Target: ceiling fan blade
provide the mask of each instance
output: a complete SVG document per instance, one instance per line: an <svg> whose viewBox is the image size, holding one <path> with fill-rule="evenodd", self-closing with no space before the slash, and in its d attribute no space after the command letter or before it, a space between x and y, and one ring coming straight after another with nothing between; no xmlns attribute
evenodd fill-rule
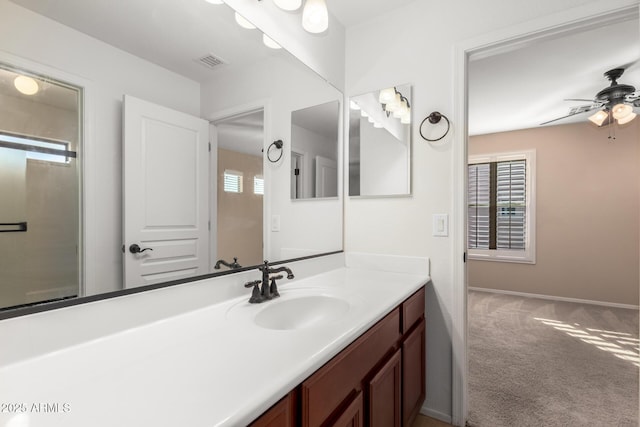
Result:
<svg viewBox="0 0 640 427"><path fill-rule="evenodd" d="M574 101L587 102L591 102L595 103L598 102L598 101L590 99L564 99L564 101Z"/></svg>
<svg viewBox="0 0 640 427"><path fill-rule="evenodd" d="M547 121L539 124L542 125L543 125L551 123L557 121L579 114L583 113L584 111L583 112L579 112L571 113L567 115L560 117Z"/></svg>

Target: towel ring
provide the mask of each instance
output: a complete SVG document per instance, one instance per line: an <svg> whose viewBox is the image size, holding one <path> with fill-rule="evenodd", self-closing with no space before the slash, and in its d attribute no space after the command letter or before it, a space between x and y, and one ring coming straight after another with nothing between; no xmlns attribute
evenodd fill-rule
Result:
<svg viewBox="0 0 640 427"><path fill-rule="evenodd" d="M425 140L431 142L435 142L440 140L444 138L448 133L451 127L450 122L448 118L442 114L436 111L434 111L422 121L419 128L420 136ZM424 136L422 129L424 124L428 120L430 124L436 124L440 122L443 117L447 123L447 127L443 135L438 138L434 139L430 139Z"/></svg>
<svg viewBox="0 0 640 427"><path fill-rule="evenodd" d="M276 163L277 162L282 158L283 152L282 147L283 149L283 141L281 140L277 140L270 144L267 150L267 156L268 160L272 163ZM274 159L271 158L271 150L274 146L276 149L280 150L280 153L278 157Z"/></svg>

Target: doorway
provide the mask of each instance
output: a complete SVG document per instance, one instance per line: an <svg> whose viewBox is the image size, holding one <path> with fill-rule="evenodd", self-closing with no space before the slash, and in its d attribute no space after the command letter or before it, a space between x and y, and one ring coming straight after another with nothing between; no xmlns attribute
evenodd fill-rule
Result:
<svg viewBox="0 0 640 427"><path fill-rule="evenodd" d="M468 63L471 57L478 55L488 56L497 52L501 52L531 43L535 40L554 37L561 33L569 33L583 29L617 21L638 13L638 5L630 5L619 7L600 5L597 10L583 11L572 10L570 20L567 15L552 15L529 25L523 25L505 30L491 36L490 40L485 37L460 43L456 52L457 72L455 83L456 93L456 110L454 116L461 129L460 144L454 144L454 199L453 220L455 224L453 256L454 261L453 278L455 284L453 314L453 424L463 426L467 418L468 405L467 338L467 268L465 261L467 246L467 212L467 137L468 133L467 122L467 103L466 99L468 87L467 75Z"/></svg>
<svg viewBox="0 0 640 427"><path fill-rule="evenodd" d="M216 258L229 263L235 261L242 266L259 265L264 258L263 221L265 186L262 149L264 141L264 111L263 108L241 113L214 122L217 135L217 201L217 224L215 228L217 236Z"/></svg>

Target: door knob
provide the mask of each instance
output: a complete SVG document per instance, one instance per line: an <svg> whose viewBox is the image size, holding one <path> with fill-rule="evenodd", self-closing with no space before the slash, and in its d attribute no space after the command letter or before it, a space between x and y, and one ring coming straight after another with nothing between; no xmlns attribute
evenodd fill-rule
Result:
<svg viewBox="0 0 640 427"><path fill-rule="evenodd" d="M140 248L139 244L133 244L129 246L129 251L134 254L139 253L141 253L148 250L154 250L151 248Z"/></svg>

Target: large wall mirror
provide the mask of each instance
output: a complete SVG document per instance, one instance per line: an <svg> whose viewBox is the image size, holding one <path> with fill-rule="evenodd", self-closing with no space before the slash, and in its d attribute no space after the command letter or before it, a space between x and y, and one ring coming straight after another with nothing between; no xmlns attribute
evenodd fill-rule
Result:
<svg viewBox="0 0 640 427"><path fill-rule="evenodd" d="M350 98L349 143L349 196L377 197L382 196L404 196L410 194L411 118L411 85L402 85L374 91Z"/></svg>
<svg viewBox="0 0 640 427"><path fill-rule="evenodd" d="M342 207L336 188L312 206L291 201L290 171L298 114L310 106L328 107L338 118L343 94L225 5L214 5L204 1L181 2L130 1L116 8L107 0L72 2L48 0L0 0L0 113L0 160L2 164L0 196L13 202L0 206L0 260L12 260L13 268L0 271L0 318L30 311L30 306L68 298L81 302L86 297L118 295L116 291L206 275L254 266L266 258L273 262L342 250ZM263 152L274 140L283 140L282 156L276 163L266 159ZM21 76L36 83L38 94L20 93L15 80ZM143 234L127 238L132 210L141 218ZM146 193L131 197L130 182L145 182ZM130 135L146 135L137 154L128 141ZM170 122L175 117L193 124L195 130ZM341 131L333 128L336 153L341 143ZM132 126L130 112L143 118ZM142 208L133 207L136 199L146 201ZM198 200L198 210L189 208L191 201ZM149 122L147 113L158 116Z"/></svg>

